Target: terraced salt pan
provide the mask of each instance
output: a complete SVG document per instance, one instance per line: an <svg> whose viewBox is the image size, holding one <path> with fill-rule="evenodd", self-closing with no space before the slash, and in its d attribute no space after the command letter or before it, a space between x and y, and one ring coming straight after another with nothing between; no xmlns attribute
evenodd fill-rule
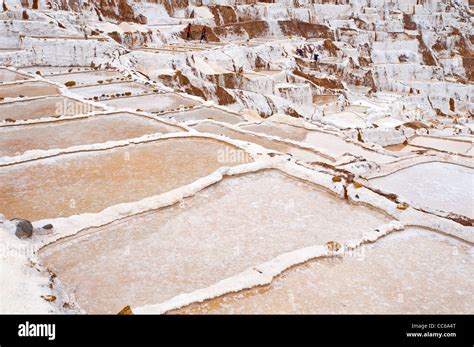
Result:
<svg viewBox="0 0 474 347"><path fill-rule="evenodd" d="M11 82L25 80L31 79L31 78L25 75L6 69L2 68L0 68L0 82L4 83L5 82Z"/></svg>
<svg viewBox="0 0 474 347"><path fill-rule="evenodd" d="M196 101L176 94L169 93L165 94L149 95L133 97L119 98L102 102L105 105L117 108L130 109L138 109L149 112L157 112L171 110L183 107L192 107L200 104Z"/></svg>
<svg viewBox="0 0 474 347"><path fill-rule="evenodd" d="M76 85L91 85L100 84L100 82L106 83L115 82L125 78L123 74L119 72L115 71L84 71L86 72L81 72L62 74L50 76L44 76L47 80L63 84L72 81L76 82Z"/></svg>
<svg viewBox="0 0 474 347"><path fill-rule="evenodd" d="M27 120L51 117L68 116L72 116L78 114L84 114L100 110L99 108L62 96L58 96L56 97L49 97L30 100L24 100L13 102L0 103L0 120L4 120L9 118L15 120Z"/></svg>
<svg viewBox="0 0 474 347"><path fill-rule="evenodd" d="M89 313L116 313L126 305L137 306L162 302L179 294L206 287L269 260L283 253L313 245L323 244L330 240L346 240L360 237L364 233L390 221L385 215L368 207L350 204L315 186L287 176L275 170L271 170L227 178L174 206L121 220L103 227L84 231L74 237L57 242L40 252L40 256L46 266L57 275L66 291L73 294L79 305Z"/></svg>
<svg viewBox="0 0 474 347"><path fill-rule="evenodd" d="M312 131L307 129L279 123L263 122L265 123L257 124L241 125L240 127L257 133L261 133L302 142L313 146L322 152L337 158L347 153L357 156L361 156L370 161L373 161L379 163L388 163L396 160L396 158L365 149L361 147L346 141L338 136L317 131Z"/></svg>
<svg viewBox="0 0 474 347"><path fill-rule="evenodd" d="M131 138L140 137L146 134L157 133L167 133L185 131L184 129L174 126L149 118L128 113L118 113L109 115L101 115L87 118L77 119L71 119L66 121L42 123L28 125L5 127L0 128L0 156L12 156L19 155L29 150L38 149L46 150L98 143L121 140Z"/></svg>
<svg viewBox="0 0 474 347"><path fill-rule="evenodd" d="M117 94L130 93L133 95L139 95L153 92L153 89L148 87L143 84L138 83L134 82L121 82L119 83L110 83L102 85L87 86L75 88L70 89L72 92L86 98L100 97L103 96L107 98L111 98L116 96Z"/></svg>
<svg viewBox="0 0 474 347"><path fill-rule="evenodd" d="M14 84L0 85L0 98L17 98L21 96L28 97L47 96L60 94L60 89L56 86L49 83L38 81L29 82Z"/></svg>
<svg viewBox="0 0 474 347"><path fill-rule="evenodd" d="M201 132L204 132L227 136L231 138L254 143L269 149L284 153L290 154L296 158L308 162L330 162L330 160L321 156L310 150L308 150L292 145L283 142L265 139L256 135L254 135L233 130L224 126L208 122L203 122L192 126L195 129Z"/></svg>
<svg viewBox="0 0 474 347"><path fill-rule="evenodd" d="M344 112L340 112L329 115L324 117L324 121L328 124L330 124L342 129L359 128L366 128L368 123L364 120L362 116L353 112L345 111Z"/></svg>
<svg viewBox="0 0 474 347"><path fill-rule="evenodd" d="M93 72L94 70L90 67L85 67L76 66L78 67L62 66L30 66L26 67L22 67L20 71L33 74L40 72L42 76L48 76L61 74L65 74L81 72Z"/></svg>
<svg viewBox="0 0 474 347"><path fill-rule="evenodd" d="M446 212L451 212L469 217L474 219L474 170L463 166L439 162L432 162L415 165L386 176L372 179L371 182L375 186L387 191L395 193L410 201L415 205L419 207L427 207Z"/></svg>
<svg viewBox="0 0 474 347"><path fill-rule="evenodd" d="M430 137L422 136L412 138L409 142L411 145L424 147L427 148L431 148L452 153L464 154L468 154L468 151L472 148L473 144L472 141L465 141L458 139L449 139Z"/></svg>
<svg viewBox="0 0 474 347"><path fill-rule="evenodd" d="M238 156L240 150L219 141L201 138L183 138L179 139L167 139L99 151L74 153L0 168L0 212L8 218L18 217L34 220L64 217L89 212L98 212L108 207L119 203L137 201L147 197L159 194L190 183L213 172L221 166L233 166L252 160L244 153L240 153L239 160L228 161L223 153L235 150Z"/></svg>
<svg viewBox="0 0 474 347"><path fill-rule="evenodd" d="M202 120L209 119L217 121L222 122L233 124L239 123L245 121L242 117L236 114L230 113L217 108L207 107L200 108L189 110L171 113L162 116L168 119L174 119L180 122L195 120Z"/></svg>
<svg viewBox="0 0 474 347"><path fill-rule="evenodd" d="M247 314L294 313L341 314L349 313L378 314L413 313L428 314L453 313L474 313L474 250L472 246L422 229L412 228L387 236L370 245L363 246L355 251L340 258L321 258L293 268L282 274L270 285L220 297L200 304L194 304L172 313Z"/></svg>

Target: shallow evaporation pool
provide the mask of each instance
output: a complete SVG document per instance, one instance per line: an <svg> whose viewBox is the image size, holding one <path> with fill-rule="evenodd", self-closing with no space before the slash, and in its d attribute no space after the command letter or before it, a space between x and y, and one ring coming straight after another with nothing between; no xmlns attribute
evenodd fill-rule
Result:
<svg viewBox="0 0 474 347"><path fill-rule="evenodd" d="M0 156L13 156L22 154L26 151L36 149L46 150L51 149L66 148L74 146L115 141L139 137L147 134L160 133L185 132L186 130L182 128L164 123L154 119L129 113L116 113L108 115L99 115L91 117L74 119L70 119L62 121L42 123L27 125L3 127L0 128Z"/></svg>
<svg viewBox="0 0 474 347"><path fill-rule="evenodd" d="M464 243L426 230L414 228L409 229L389 235L370 245L366 245L340 258L320 258L292 268L278 277L269 285L222 296L218 298L195 304L169 312L183 314L302 314L432 314L449 313L454 314L474 312L474 248Z"/></svg>
<svg viewBox="0 0 474 347"><path fill-rule="evenodd" d="M309 150L280 141L272 140L248 133L237 131L221 125L210 122L202 122L190 127L202 132L207 133L211 133L219 135L224 135L233 139L254 143L262 146L268 149L277 151L283 153L290 154L300 160L308 162L318 162L331 163L331 160L320 155L313 151Z"/></svg>
<svg viewBox="0 0 474 347"><path fill-rule="evenodd" d="M313 146L317 149L324 153L332 156L336 158L342 156L347 153L357 156L361 156L368 160L378 163L386 163L396 161L398 158L371 151L363 148L345 140L335 135L290 125L272 122L264 122L259 124L240 125L240 128L258 133L262 133L270 135L302 142Z"/></svg>
<svg viewBox="0 0 474 347"><path fill-rule="evenodd" d="M200 103L189 98L186 98L180 95L171 93L160 94L140 96L120 98L104 101L102 103L108 106L118 108L137 109L149 112L156 112L174 110L183 107L193 107L199 105Z"/></svg>
<svg viewBox="0 0 474 347"><path fill-rule="evenodd" d="M46 79L50 81L59 83L64 84L68 82L75 82L79 86L93 85L105 83L117 82L128 78L118 71L99 70L97 71L89 71L70 73L60 74L49 76L45 76Z"/></svg>
<svg viewBox="0 0 474 347"><path fill-rule="evenodd" d="M365 206L352 204L310 183L293 178L274 169L226 178L222 181L173 206L120 220L103 227L86 230L73 237L55 243L40 252L40 257L45 265L57 275L64 289L74 297L81 307L89 313L116 313L126 305L137 306L160 303L180 294L206 287L272 259L283 253L315 245L322 245L331 240L340 241L360 238L364 233L390 221L383 213Z"/></svg>
<svg viewBox="0 0 474 347"><path fill-rule="evenodd" d="M153 93L154 89L147 86L143 84L134 82L119 82L115 83L112 83L78 87L69 89L74 93L86 98L91 99L95 97L99 98L103 96L108 99L122 96L126 93L130 93L129 96L133 96L140 95L148 93Z"/></svg>
<svg viewBox="0 0 474 347"><path fill-rule="evenodd" d="M71 116L79 114L86 114L95 111L101 110L100 108L62 96L58 96L54 97L48 97L30 100L24 100L12 102L8 102L0 103L0 121L5 119L20 120L40 119L41 118L67 116Z"/></svg>
<svg viewBox="0 0 474 347"><path fill-rule="evenodd" d="M52 84L46 82L40 81L31 81L5 85L0 85L0 98L9 98L28 97L49 96L58 95L61 93L60 89L56 86Z"/></svg>
<svg viewBox="0 0 474 347"><path fill-rule="evenodd" d="M52 75L59 74L63 74L79 72L84 72L95 71L90 67L81 67L59 66L42 66L36 65L38 66L21 67L21 71L33 74L41 73L42 76Z"/></svg>
<svg viewBox="0 0 474 347"><path fill-rule="evenodd" d="M213 172L223 166L235 166L252 160L244 151L223 142L205 138L193 137L156 140L148 143L134 144L107 150L78 152L4 167L0 167L0 212L8 218L23 218L34 220L64 217L89 212L99 212L107 207L121 203L137 201L147 197L157 195L190 183Z"/></svg>
<svg viewBox="0 0 474 347"><path fill-rule="evenodd" d="M354 112L346 111L334 113L324 117L323 119L325 123L330 124L337 127L341 129L367 128L368 126L362 115L358 114Z"/></svg>
<svg viewBox="0 0 474 347"><path fill-rule="evenodd" d="M410 201L415 205L419 207L429 207L437 210L459 214L470 218L474 218L474 170L470 168L453 164L441 162L430 162L412 166L383 177L371 179L371 183L375 186L389 192L395 193Z"/></svg>
<svg viewBox="0 0 474 347"><path fill-rule="evenodd" d="M414 146L420 146L418 147L428 148L453 153L468 155L469 150L473 147L473 142L468 140L463 140L454 138L452 139L440 138L424 136L417 136L410 140L409 143Z"/></svg>
<svg viewBox="0 0 474 347"><path fill-rule="evenodd" d="M204 120L209 119L221 122L232 124L236 124L244 121L243 117L237 114L231 113L217 108L209 107L202 107L199 108L177 112L170 113L162 115L163 118L170 119L174 119L177 121L182 122L196 120Z"/></svg>
<svg viewBox="0 0 474 347"><path fill-rule="evenodd" d="M338 95L314 95L313 98L313 104L320 106L321 106L337 102L338 98Z"/></svg>
<svg viewBox="0 0 474 347"><path fill-rule="evenodd" d="M26 80L32 79L29 76L13 71L3 68L0 68L0 83L11 82Z"/></svg>

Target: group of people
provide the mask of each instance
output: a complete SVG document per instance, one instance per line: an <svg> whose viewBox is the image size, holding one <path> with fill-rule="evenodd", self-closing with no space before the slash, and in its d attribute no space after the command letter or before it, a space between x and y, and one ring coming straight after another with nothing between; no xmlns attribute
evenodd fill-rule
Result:
<svg viewBox="0 0 474 347"><path fill-rule="evenodd" d="M314 45L310 44L305 44L301 47L296 48L296 54L304 58L308 58L308 53L310 59L314 59L314 61L318 61L319 57L319 55L316 51ZM203 26L201 30L200 43L204 42L208 42L207 33L207 27ZM185 29L186 39L188 40L192 40L192 24L190 23L189 22Z"/></svg>
<svg viewBox="0 0 474 347"><path fill-rule="evenodd" d="M316 51L314 45L310 44L305 44L301 47L298 47L296 50L296 54L304 58L308 58L308 52L309 54L309 58L318 61L319 57L319 55Z"/></svg>
<svg viewBox="0 0 474 347"><path fill-rule="evenodd" d="M203 26L201 31L200 42L201 44L203 41L208 42L207 35L207 27L205 26ZM185 30L187 40L192 40L192 24L190 23L189 22Z"/></svg>

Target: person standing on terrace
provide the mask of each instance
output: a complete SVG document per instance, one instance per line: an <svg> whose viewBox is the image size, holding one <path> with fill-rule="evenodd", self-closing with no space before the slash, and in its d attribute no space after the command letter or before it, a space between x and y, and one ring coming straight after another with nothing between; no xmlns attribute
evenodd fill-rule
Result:
<svg viewBox="0 0 474 347"><path fill-rule="evenodd" d="M208 42L207 37L207 27L205 26L203 26L201 33L200 43L202 43L203 39L206 43Z"/></svg>
<svg viewBox="0 0 474 347"><path fill-rule="evenodd" d="M185 30L186 35L186 39L188 40L192 39L192 38L191 34L192 36L191 30L192 26L189 22Z"/></svg>

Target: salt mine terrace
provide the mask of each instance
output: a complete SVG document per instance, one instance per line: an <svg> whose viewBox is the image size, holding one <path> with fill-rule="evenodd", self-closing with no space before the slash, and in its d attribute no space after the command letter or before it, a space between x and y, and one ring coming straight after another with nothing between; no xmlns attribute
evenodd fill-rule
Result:
<svg viewBox="0 0 474 347"><path fill-rule="evenodd" d="M46 80L62 84L69 82L75 82L75 86L85 86L92 85L109 83L129 80L130 79L123 74L117 71L100 70L96 70L92 71L88 70L84 71L67 73L61 70L53 73L49 70L45 70L41 67L37 67L32 70L40 71L42 75L44 75Z"/></svg>
<svg viewBox="0 0 474 347"><path fill-rule="evenodd" d="M200 192L191 198L173 206L122 220L101 228L83 231L75 236L52 245L41 252L41 257L47 266L59 276L66 289L75 292L76 299L87 313L113 313L118 311L127 303L136 306L159 303L170 299L177 295L206 287L270 260L280 254L336 239L341 241L360 237L366 232L391 220L382 213L364 206L353 205L317 187L273 170L232 177ZM117 255L125 249L127 249L127 257ZM149 225L158 226L150 233ZM177 245L175 239L182 239ZM114 259L105 262L101 259Z"/></svg>
<svg viewBox="0 0 474 347"><path fill-rule="evenodd" d="M239 151L235 147L220 141L197 137L195 138L174 138L151 141L97 151L89 150L66 154L10 166L0 167L0 194L3 198L0 202L0 209L9 219L18 216L34 220L63 217L89 212L99 212L107 207L121 203L136 201L183 186L211 173L221 166L232 166L251 161L250 157L242 153L240 162L222 162L219 153L231 150ZM40 184L48 181L48 185ZM30 197L25 200L26 194Z"/></svg>
<svg viewBox="0 0 474 347"><path fill-rule="evenodd" d="M117 97L126 96L138 96L150 93L155 95L160 91L156 89L137 82L112 82L105 84L100 84L89 86L83 86L70 88L71 92L85 98L89 100L95 99L96 100L100 98L101 100L108 99L112 99Z"/></svg>
<svg viewBox="0 0 474 347"><path fill-rule="evenodd" d="M38 81L24 81L19 82L4 84L0 84L0 99L26 97L50 96L59 95L61 90L56 86L52 84L46 82Z"/></svg>
<svg viewBox="0 0 474 347"><path fill-rule="evenodd" d="M0 68L0 83L11 82L27 80L31 79L32 78L28 76L5 68Z"/></svg>
<svg viewBox="0 0 474 347"><path fill-rule="evenodd" d="M6 267L12 284L1 292L0 312L116 313L128 305L134 313L204 314L252 313L473 313L474 271L472 228L474 224L472 86L468 62L473 60L470 22L456 6L439 12L444 2L415 5L416 0L394 0L387 11L376 7L326 4L261 3L231 6L236 20L227 18L220 8L194 6L174 12L159 2L133 2L132 15L144 15L150 24L127 23L121 18L108 18L116 9L111 4L99 22L95 13L26 9L32 20L24 19L22 7L0 13L0 60L0 87L0 222L2 243L34 252L0 260L0 268ZM182 41L182 30L187 22L208 26L218 42ZM35 231L30 239L16 238L14 217L32 220ZM321 55L319 61L298 56L295 49L305 43L314 44ZM222 101L213 91L220 86L232 97ZM158 78L164 70L188 80ZM265 30L248 29L261 21ZM466 38L466 48L457 44L459 37ZM308 30L317 23L326 23L318 30ZM84 37L83 30L102 33ZM54 295L55 301L47 302L44 295Z"/></svg>
<svg viewBox="0 0 474 347"><path fill-rule="evenodd" d="M288 154L299 160L311 163L312 162L323 162L327 163L332 161L332 157L322 155L314 150L306 149L296 145L290 144L286 142L264 138L255 134L241 131L227 127L223 124L219 124L212 122L201 122L190 127L204 133L212 133L218 135L223 135L233 139L236 139L253 143L260 145L268 149L283 153Z"/></svg>
<svg viewBox="0 0 474 347"><path fill-rule="evenodd" d="M84 114L100 110L100 108L63 96L55 96L51 97L42 97L11 102L5 101L0 103L0 120L9 120L13 121L24 120L29 120L45 118L65 116L73 116L79 114Z"/></svg>
<svg viewBox="0 0 474 347"><path fill-rule="evenodd" d="M447 213L453 213L474 219L474 189L473 182L474 168L447 163L437 162L429 162L407 167L388 175L371 179L371 183L375 186L384 190L392 192L411 202L416 206L428 208Z"/></svg>
<svg viewBox="0 0 474 347"><path fill-rule="evenodd" d="M51 122L36 123L29 125L0 127L0 156L11 156L20 155L27 151L34 150L41 150L58 149L84 145L136 138L149 134L160 133L164 134L168 133L185 131L184 129L161 122L155 119L130 113L114 113L63 120Z"/></svg>
<svg viewBox="0 0 474 347"><path fill-rule="evenodd" d="M303 265L289 269L278 277L272 284L225 295L168 312L174 314L270 314L276 312L290 314L388 314L407 314L470 313L474 300L469 294L474 286L474 265L471 247L465 243L418 228L411 227L395 234L389 235L373 244L364 246L354 252L335 258L316 259ZM452 257L453 249L457 250L457 257Z"/></svg>
<svg viewBox="0 0 474 347"><path fill-rule="evenodd" d="M173 93L166 93L164 94L149 95L129 97L122 97L100 102L105 105L120 109L142 110L148 112L162 112L185 108L191 108L200 105L198 101Z"/></svg>
<svg viewBox="0 0 474 347"><path fill-rule="evenodd" d="M172 112L161 115L160 117L167 119L173 119L179 122L189 122L208 119L231 124L235 124L240 123L246 121L241 115L237 113L233 113L214 107L196 107L192 109L176 112Z"/></svg>

